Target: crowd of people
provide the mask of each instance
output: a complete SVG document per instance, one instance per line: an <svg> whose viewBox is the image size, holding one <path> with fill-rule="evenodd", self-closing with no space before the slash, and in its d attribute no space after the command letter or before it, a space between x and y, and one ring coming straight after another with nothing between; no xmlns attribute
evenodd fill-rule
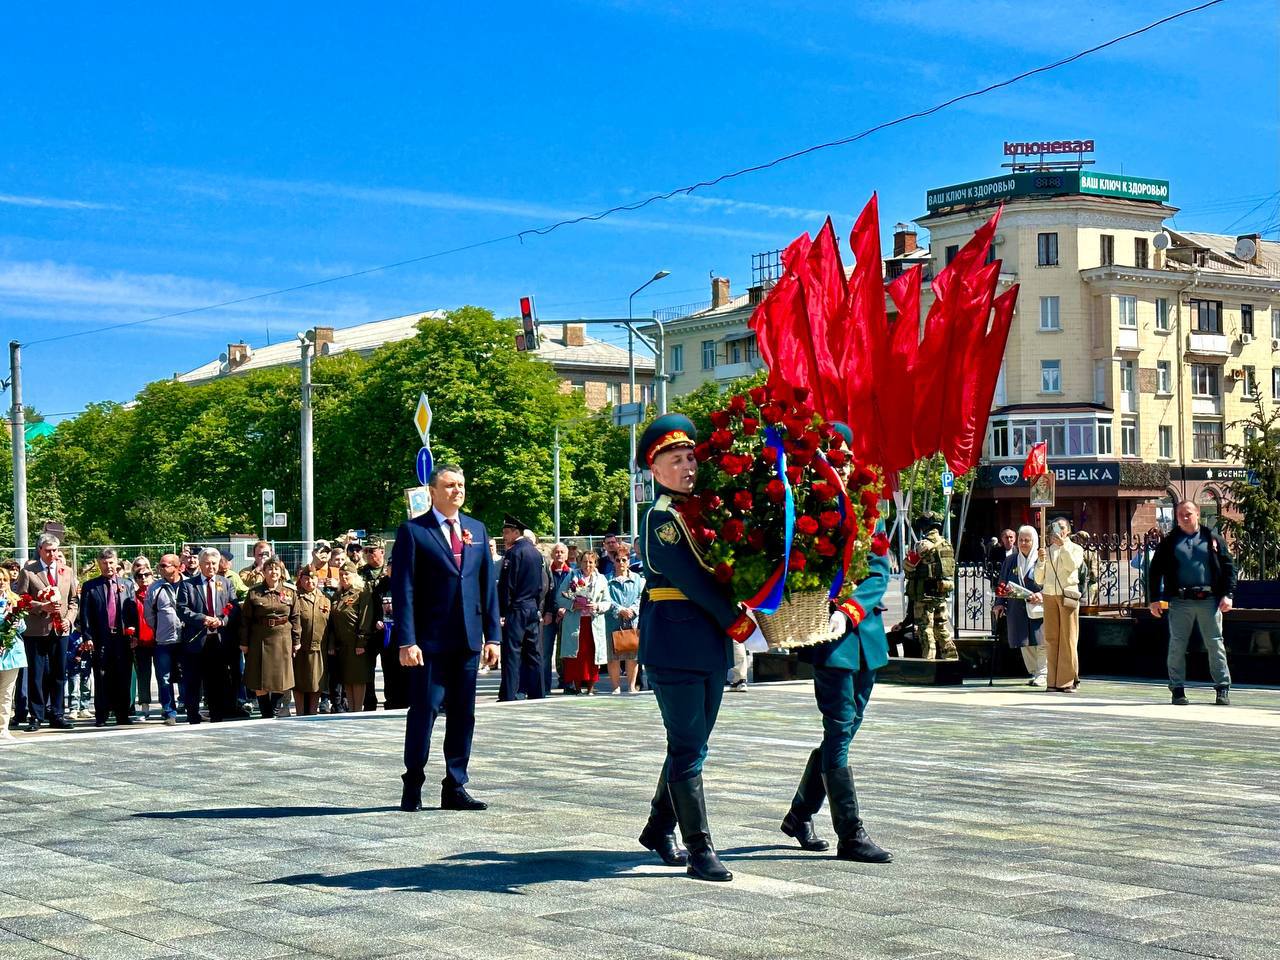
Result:
<svg viewBox="0 0 1280 960"><path fill-rule="evenodd" d="M238 570L227 549L190 547L157 558L120 556L113 548L102 549L89 570L72 570L55 535L45 534L37 541L37 559L24 565L9 559L0 564L0 610L13 608L24 593L33 599L18 639L0 654L0 741L43 728L71 729L81 722L100 727L157 721L169 725L373 710L379 705L374 677L381 667L383 708L400 709L408 706L406 679L392 637L391 571L384 540L345 534L331 542L318 540L307 562L290 572L265 540L254 544L251 564ZM490 541L503 621L513 621L533 603L531 638L524 655L503 658L500 699L536 698L559 689L566 696L594 696L606 670L609 695L630 695L644 688L637 652L640 597L646 586L641 564L631 545L614 534L604 538L598 551L563 542L539 548L533 534L515 520L504 528L505 551ZM537 587L523 598L512 574L519 541L531 549ZM746 663L736 663L727 682L735 692L746 688Z"/></svg>

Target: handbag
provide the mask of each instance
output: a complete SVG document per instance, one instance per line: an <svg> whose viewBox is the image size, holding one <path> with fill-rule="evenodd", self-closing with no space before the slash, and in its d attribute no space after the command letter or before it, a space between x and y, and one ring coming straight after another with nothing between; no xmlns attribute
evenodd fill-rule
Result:
<svg viewBox="0 0 1280 960"><path fill-rule="evenodd" d="M613 631L611 635L612 644L614 653L619 655L628 654L634 654L638 652L638 628L626 628Z"/></svg>
<svg viewBox="0 0 1280 960"><path fill-rule="evenodd" d="M1060 590L1062 605L1064 610L1073 611L1079 608L1082 593L1078 589L1063 587L1055 564L1050 564Z"/></svg>

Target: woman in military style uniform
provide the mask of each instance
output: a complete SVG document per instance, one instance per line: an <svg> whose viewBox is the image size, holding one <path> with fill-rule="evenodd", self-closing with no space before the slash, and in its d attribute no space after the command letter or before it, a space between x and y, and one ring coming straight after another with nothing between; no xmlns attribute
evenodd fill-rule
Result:
<svg viewBox="0 0 1280 960"><path fill-rule="evenodd" d="M283 586L284 568L280 561L273 559L262 565L261 582L250 589L242 605L240 621L241 649L245 656L244 682L247 689L253 690L258 698L261 714L264 719L273 718L284 693L294 687L293 657L300 640L299 612L294 591Z"/></svg>
<svg viewBox="0 0 1280 960"><path fill-rule="evenodd" d="M330 650L335 653L338 672L352 712L363 710L365 685L373 682L374 666L372 658L367 655L371 625L370 608L371 591L367 590L354 564L347 562L339 569L339 591L332 603L330 614Z"/></svg>
<svg viewBox="0 0 1280 960"><path fill-rule="evenodd" d="M689 418L673 414L657 418L644 433L638 455L654 476L656 498L642 525L639 542L648 584L640 607L640 661L644 664L663 719L667 742L667 753L640 843L671 865L686 865L689 875L702 880L729 881L733 874L722 865L712 844L701 775L709 738L718 714L731 657L729 642L746 640L755 628L752 619L732 602L706 566L677 506L692 492L698 465L693 453L696 432ZM677 845L673 831L678 822L687 851Z"/></svg>
<svg viewBox="0 0 1280 960"><path fill-rule="evenodd" d="M300 646L293 658L294 680L294 696L298 715L312 715L317 713L318 702L326 683L324 671L331 605L329 599L318 590L316 578L308 565L298 571L296 600L300 616Z"/></svg>
<svg viewBox="0 0 1280 960"><path fill-rule="evenodd" d="M789 810L781 825L782 832L796 839L804 850L826 851L830 844L815 835L812 819L829 796L833 823L838 839L838 859L878 863L888 862L893 858L868 837L861 819L854 782L848 763L849 745L861 724L876 678L876 671L888 663L888 647L880 609L890 576L888 556L872 553L869 557L870 574L856 586L850 598L839 604L832 617L833 632L842 631L840 639L797 650L800 660L813 664L815 700L823 719L823 743L811 753ZM846 424L833 422L836 431L851 445L853 436ZM850 467L841 469L847 480ZM876 532L883 533L883 525L877 525Z"/></svg>

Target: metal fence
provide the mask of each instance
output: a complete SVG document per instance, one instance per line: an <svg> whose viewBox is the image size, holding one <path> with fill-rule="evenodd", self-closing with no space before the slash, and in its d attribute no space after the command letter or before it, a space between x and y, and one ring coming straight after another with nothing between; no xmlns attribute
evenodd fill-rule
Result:
<svg viewBox="0 0 1280 960"><path fill-rule="evenodd" d="M139 555L146 556L153 564L164 553L177 552L177 546L173 543L162 543L158 544L61 544L59 548L63 553L69 567L80 572L95 561L102 550L108 548L114 549L122 562L129 563ZM0 555L17 559L22 563L35 557L35 547L33 543L26 557L21 557L15 547L0 547Z"/></svg>

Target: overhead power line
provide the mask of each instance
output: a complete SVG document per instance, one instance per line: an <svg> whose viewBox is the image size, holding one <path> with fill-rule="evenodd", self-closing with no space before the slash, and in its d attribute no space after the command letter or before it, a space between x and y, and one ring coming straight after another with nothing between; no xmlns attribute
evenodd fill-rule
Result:
<svg viewBox="0 0 1280 960"><path fill-rule="evenodd" d="M1053 62L1017 74L1012 77L950 98L931 107L882 122L853 135L812 145L776 158L588 215L567 218L545 226L528 228L497 237L340 275L137 320L105 325L81 331L31 340L23 345L28 347L177 318L283 295L415 264L511 240L523 242L526 237L545 236L564 227L599 221L619 213L636 211L655 203L668 200L775 167L793 160L822 151L855 143L889 128L928 117L964 101L982 96L1025 80L1069 65L1091 55L1144 34L1162 26L1221 4L1227 0L1207 0L1202 3L1182 10Z"/></svg>

